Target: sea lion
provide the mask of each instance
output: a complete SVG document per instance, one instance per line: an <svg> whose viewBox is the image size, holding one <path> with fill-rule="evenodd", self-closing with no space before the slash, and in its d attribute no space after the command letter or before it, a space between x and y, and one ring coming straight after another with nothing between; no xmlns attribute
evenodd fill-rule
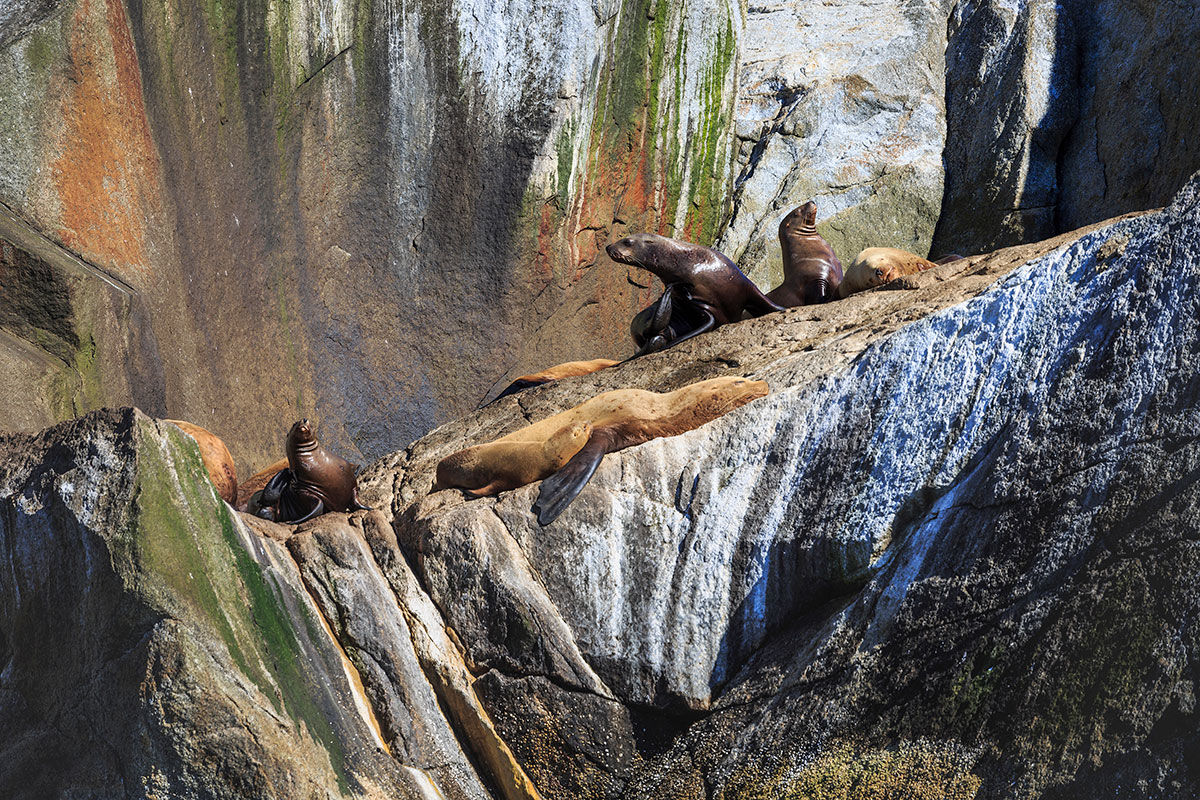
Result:
<svg viewBox="0 0 1200 800"><path fill-rule="evenodd" d="M239 503L236 510L257 514L259 506L256 494L261 492L274 476L281 471L289 468L289 463L286 457L273 463L268 467L256 473L238 486L238 493Z"/></svg>
<svg viewBox="0 0 1200 800"><path fill-rule="evenodd" d="M933 262L909 252L894 248L876 247L862 250L845 272L844 278L838 289L838 298L841 299L862 291L882 285L902 276L914 274L937 266Z"/></svg>
<svg viewBox="0 0 1200 800"><path fill-rule="evenodd" d="M536 373L520 376L485 405L489 405L503 397L520 392L533 387L564 378L590 374L615 365L621 362L609 359L594 359L592 360L566 362L551 367Z"/></svg>
<svg viewBox="0 0 1200 800"><path fill-rule="evenodd" d="M638 233L607 245L606 250L612 260L644 269L658 276L667 287L680 287L670 298L679 313L693 314L701 321L697 326L663 345L669 347L724 324L740 321L745 313L756 316L784 309L765 296L751 280L743 274L728 257L714 249L649 233Z"/></svg>
<svg viewBox="0 0 1200 800"><path fill-rule="evenodd" d="M236 507L238 496L238 488L235 465L232 456L221 439L202 427L183 421L169 419L165 421L175 425L197 442L202 461L219 496L226 502Z"/></svg>
<svg viewBox="0 0 1200 800"><path fill-rule="evenodd" d="M827 302L834 299L843 277L842 265L831 247L816 231L817 205L810 200L784 217L779 226L779 237L782 249L784 279L781 285L767 293L767 297L782 306L793 307Z"/></svg>
<svg viewBox="0 0 1200 800"><path fill-rule="evenodd" d="M368 509L358 501L354 465L342 458L327 452L320 444L308 419L302 419L293 424L288 435L286 445L288 468L280 471L268 482L261 492L258 516L278 522L299 523L329 511L351 511Z"/></svg>
<svg viewBox="0 0 1200 800"><path fill-rule="evenodd" d="M767 383L738 377L722 377L694 383L672 392L658 393L635 389L606 391L575 407L532 424L489 443L470 447L445 457L437 466L433 491L459 487L473 497L490 495L544 478L533 508L541 525L550 524L582 490L605 455L656 438L677 435L696 428L769 392Z"/></svg>

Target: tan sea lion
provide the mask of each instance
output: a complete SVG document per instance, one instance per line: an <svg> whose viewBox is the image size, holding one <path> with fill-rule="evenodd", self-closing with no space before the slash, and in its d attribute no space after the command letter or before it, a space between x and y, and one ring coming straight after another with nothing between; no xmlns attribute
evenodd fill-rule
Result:
<svg viewBox="0 0 1200 800"><path fill-rule="evenodd" d="M938 265L926 259L909 252L894 248L881 247L863 249L845 272L843 280L838 290L838 299L879 286L906 275L910 275L933 268Z"/></svg>
<svg viewBox="0 0 1200 800"><path fill-rule="evenodd" d="M595 359L591 360L564 362L536 373L520 376L488 403L494 402L503 397L520 392L533 387L564 378L590 374L615 365L621 362L609 359Z"/></svg>
<svg viewBox="0 0 1200 800"><path fill-rule="evenodd" d="M358 501L354 465L342 458L326 451L320 444L308 419L302 419L293 424L286 440L288 468L277 473L261 491L257 516L278 522L299 523L329 511L351 511L368 509Z"/></svg>
<svg viewBox="0 0 1200 800"><path fill-rule="evenodd" d="M725 255L714 249L650 233L638 233L607 245L606 250L612 260L644 269L658 276L664 283L674 305L682 312L684 306L702 321L691 330L666 342L652 339L662 350L722 325L740 321L744 314L756 316L785 309L771 300ZM634 357L654 351L643 347Z"/></svg>
<svg viewBox="0 0 1200 800"><path fill-rule="evenodd" d="M238 497L238 486L234 461L229 451L221 439L202 427L183 421L169 419L165 421L175 425L197 442L202 461L219 496L227 503L236 506Z"/></svg>
<svg viewBox="0 0 1200 800"><path fill-rule="evenodd" d="M550 524L582 490L605 455L656 438L677 435L696 428L768 393L767 383L736 377L723 377L698 382L664 394L630 388L604 392L575 407L532 424L489 443L467 448L444 458L437 466L433 491L458 487L474 497L494 494L544 478L534 509L541 525Z"/></svg>
<svg viewBox="0 0 1200 800"><path fill-rule="evenodd" d="M823 303L835 299L838 287L843 279L843 267L831 247L816 231L817 206L812 200L788 213L780 223L779 236L782 250L784 279L781 285L767 293L768 298L786 308Z"/></svg>

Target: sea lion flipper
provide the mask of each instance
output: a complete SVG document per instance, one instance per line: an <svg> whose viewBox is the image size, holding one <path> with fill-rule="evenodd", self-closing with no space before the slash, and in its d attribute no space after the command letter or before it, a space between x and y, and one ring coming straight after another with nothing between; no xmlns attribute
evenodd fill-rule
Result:
<svg viewBox="0 0 1200 800"><path fill-rule="evenodd" d="M512 383L489 401L481 405L477 409L489 406L504 397L509 395L518 393L534 387L542 385L548 381L539 380L535 381L523 379L518 379Z"/></svg>
<svg viewBox="0 0 1200 800"><path fill-rule="evenodd" d="M612 436L607 430L593 430L591 438L565 465L542 482L537 499L531 509L537 514L539 524L544 526L554 521L576 497L588 482L612 444Z"/></svg>
<svg viewBox="0 0 1200 800"><path fill-rule="evenodd" d="M325 510L324 502L318 498L315 498L315 503L311 511L296 518L288 521L292 524L299 524L322 514Z"/></svg>
<svg viewBox="0 0 1200 800"><path fill-rule="evenodd" d="M673 341L666 345L663 349L667 347L673 347L678 344L713 329L717 326L716 318L711 309L705 304L694 301L689 305L696 311L703 316L702 322L690 331L680 336Z"/></svg>
<svg viewBox="0 0 1200 800"><path fill-rule="evenodd" d="M285 468L276 473L261 490L260 501L260 505L265 506L271 506L277 504L285 487L290 483L292 476L292 472L290 468Z"/></svg>

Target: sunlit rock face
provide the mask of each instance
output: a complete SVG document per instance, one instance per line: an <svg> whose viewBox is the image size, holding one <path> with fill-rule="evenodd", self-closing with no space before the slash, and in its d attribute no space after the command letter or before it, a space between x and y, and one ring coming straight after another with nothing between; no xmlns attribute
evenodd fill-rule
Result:
<svg viewBox="0 0 1200 800"><path fill-rule="evenodd" d="M942 203L945 124L943 54L946 48L945 12L938 0L909 3L810 3L799 0L781 0L749 5L740 67L736 125L739 153L733 216L718 245L737 259L743 270L768 289L783 280L777 225L794 208L812 199L818 204L819 230L846 264L861 249L883 243L924 254L928 249Z"/></svg>
<svg viewBox="0 0 1200 800"><path fill-rule="evenodd" d="M950 264L837 302L749 319L624 365L534 388L442 426L360 474L360 497L374 509L282 526L235 512L218 499L191 438L132 409L98 411L31 435L0 436L0 788L13 798L105 793L97 785L182 797L550 798L837 797L837 787L868 782L907 796L1010 798L1091 797L1098 791L1185 799L1200 787L1188 754L1199 745L1190 676L1196 670L1200 507L1200 416L1200 176L1164 211L1127 216L1056 238ZM539 526L532 511L537 484L480 500L430 488L439 459L621 386L663 390L733 373L767 381L772 393L692 431L608 454L580 495L552 525Z"/></svg>
<svg viewBox="0 0 1200 800"><path fill-rule="evenodd" d="M1096 787L1163 786L1162 797L1187 797L1198 779L1174 754L1196 746L1195 710L1187 697L1198 652L1188 622L1200 608L1194 580L1200 554L1188 532L1200 522L1196 479L1200 341L1191 323L1200 309L1200 186L1197 178L1165 212L1120 220L1048 242L940 268L906 283L833 304L745 322L620 368L544 387L442 428L376 467L371 490L395 509L397 535L482 677L479 687L531 774L569 786L580 778L552 766L581 759L596 738L629 743L587 763L605 766L626 796L687 797L700 785L727 797L823 796L821 778L887 777L915 794L933 785L955 797L1083 796ZM576 501L551 525L539 528L531 510L537 485L476 501L449 490L425 496L438 458L619 385L668 389L716 373L766 379L772 393L698 430L609 455ZM557 733L523 744L525 732L547 726ZM636 714L660 708L652 726ZM519 699L540 711L510 710Z"/></svg>

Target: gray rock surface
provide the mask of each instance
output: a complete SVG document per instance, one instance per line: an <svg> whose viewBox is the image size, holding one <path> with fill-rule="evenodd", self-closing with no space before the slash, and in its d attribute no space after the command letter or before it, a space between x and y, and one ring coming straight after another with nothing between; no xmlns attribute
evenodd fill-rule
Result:
<svg viewBox="0 0 1200 800"><path fill-rule="evenodd" d="M428 753L408 764L386 756L363 694L284 545L250 532L214 492L193 442L176 429L130 410L97 412L31 436L0 437L0 664L0 794L9 798L162 796L228 798L427 798L432 781ZM439 718L430 714L422 723L433 728Z"/></svg>
<svg viewBox="0 0 1200 800"><path fill-rule="evenodd" d="M1200 77L1200 62L1190 44L1200 33L1194 8L1181 3L1053 2L1046 0L963 0L952 7L946 56L946 103L945 200L933 245L933 252L979 252L1044 237L1117 214L1164 205L1200 165L1200 146L1188 132L1194 126L1195 104L1189 101L1189 89Z"/></svg>
<svg viewBox="0 0 1200 800"><path fill-rule="evenodd" d="M740 147L732 217L716 246L734 258L745 272L767 290L783 280L777 225L789 211L811 199L819 205L818 229L846 264L865 246L889 245L924 254L928 250L941 206L943 190L942 152L946 142L944 90L945 13L939 0L899 2L810 3L800 0L780 0L748 6L739 78L736 132Z"/></svg>

